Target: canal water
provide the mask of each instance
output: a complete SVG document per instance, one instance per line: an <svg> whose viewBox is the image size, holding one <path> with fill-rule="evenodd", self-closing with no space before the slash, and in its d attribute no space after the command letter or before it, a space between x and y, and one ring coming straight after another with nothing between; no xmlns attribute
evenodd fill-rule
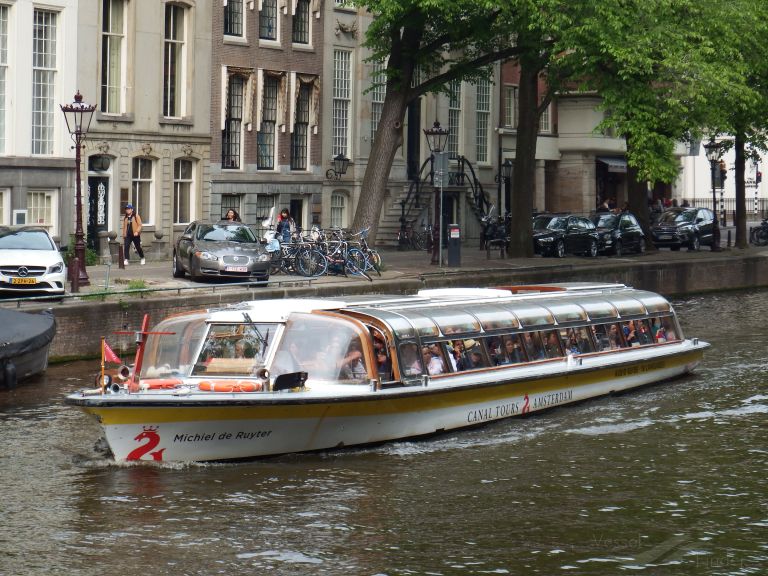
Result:
<svg viewBox="0 0 768 576"><path fill-rule="evenodd" d="M113 464L91 450L100 431L86 416L62 404L63 395L91 382L98 366L93 362L51 366L44 377L0 394L0 575L247 575L269 573L277 575L386 575L563 574L738 575L768 573L768 326L768 291L688 298L674 302L686 331L714 344L694 376L533 416L417 442L401 442L374 448L281 457L247 463L163 466Z"/></svg>

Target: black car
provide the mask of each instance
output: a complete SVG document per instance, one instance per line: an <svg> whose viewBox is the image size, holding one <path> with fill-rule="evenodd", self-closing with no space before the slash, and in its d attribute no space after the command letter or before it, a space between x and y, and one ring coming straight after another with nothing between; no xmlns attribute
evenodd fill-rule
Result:
<svg viewBox="0 0 768 576"><path fill-rule="evenodd" d="M590 220L595 224L599 235L599 252L619 256L630 251L640 253L645 252L645 236L635 216L629 212L623 212L618 214L607 212L609 213L596 213L590 216Z"/></svg>
<svg viewBox="0 0 768 576"><path fill-rule="evenodd" d="M535 253L547 256L563 257L566 253L575 254L581 254L594 257L598 255L598 235L595 225L587 218L579 216L565 215L539 214L533 218L533 241Z"/></svg>
<svg viewBox="0 0 768 576"><path fill-rule="evenodd" d="M714 213L706 208L685 208L679 207L665 210L651 229L653 242L658 247L668 247L675 251L684 246L691 250L698 250L701 245L713 245Z"/></svg>
<svg viewBox="0 0 768 576"><path fill-rule="evenodd" d="M249 279L264 281L269 279L270 258L265 249L248 226L237 222L223 221L217 223L196 221L189 224L176 242L173 253L172 272L174 277L183 277L187 272L193 280L205 277L223 277Z"/></svg>

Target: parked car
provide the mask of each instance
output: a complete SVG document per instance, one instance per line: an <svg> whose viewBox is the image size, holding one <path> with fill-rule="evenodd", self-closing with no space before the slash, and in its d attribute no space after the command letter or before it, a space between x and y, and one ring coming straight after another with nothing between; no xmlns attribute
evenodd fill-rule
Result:
<svg viewBox="0 0 768 576"><path fill-rule="evenodd" d="M686 208L678 207L665 210L651 229L653 242L658 247L668 247L674 250L679 250L683 245L690 250L698 250L701 245L713 245L714 213L706 208Z"/></svg>
<svg viewBox="0 0 768 576"><path fill-rule="evenodd" d="M65 295L66 268L61 254L47 230L38 226L0 226L0 292L17 295L39 293L44 294Z"/></svg>
<svg viewBox="0 0 768 576"><path fill-rule="evenodd" d="M539 214L533 218L533 241L535 253L545 256L563 257L566 253L575 254L581 254L593 257L597 256L598 250L598 234L595 226L588 218L572 215L550 214Z"/></svg>
<svg viewBox="0 0 768 576"><path fill-rule="evenodd" d="M619 256L630 251L640 253L645 252L645 236L635 216L629 212L623 212L618 214L612 213L597 213L590 215L590 220L595 224L599 237L599 252Z"/></svg>
<svg viewBox="0 0 768 576"><path fill-rule="evenodd" d="M250 279L262 281L268 280L269 274L270 257L251 229L244 224L226 221L216 223L201 221L196 221L189 224L177 240L173 249L172 267L173 277L183 277L186 272L194 280L206 277L224 277Z"/></svg>

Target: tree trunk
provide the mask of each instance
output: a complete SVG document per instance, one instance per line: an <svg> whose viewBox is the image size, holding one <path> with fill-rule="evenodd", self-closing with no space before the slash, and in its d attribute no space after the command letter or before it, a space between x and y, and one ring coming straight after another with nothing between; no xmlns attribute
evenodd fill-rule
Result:
<svg viewBox="0 0 768 576"><path fill-rule="evenodd" d="M734 176L735 186L736 210L735 222L736 230L735 245L737 248L744 249L748 247L748 240L746 224L746 201L745 178L745 140L743 132L737 131L735 138L735 172Z"/></svg>
<svg viewBox="0 0 768 576"><path fill-rule="evenodd" d="M368 241L371 246L375 244L378 225L385 197L385 193L394 156L403 141L402 124L407 109L407 99L406 95L392 86L388 86L380 120L376 132L368 162L362 182L359 200L352 226L354 231L370 228Z"/></svg>
<svg viewBox="0 0 768 576"><path fill-rule="evenodd" d="M511 223L510 242L508 254L511 257L533 257L532 226L533 196L535 189L535 160L539 118L538 109L538 85L539 65L525 58L520 58L519 110L519 117L517 132L516 152L511 203Z"/></svg>

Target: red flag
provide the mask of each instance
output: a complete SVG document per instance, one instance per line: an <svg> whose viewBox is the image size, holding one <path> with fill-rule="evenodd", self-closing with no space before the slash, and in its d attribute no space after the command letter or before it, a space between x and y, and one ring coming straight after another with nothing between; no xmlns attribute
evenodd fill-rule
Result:
<svg viewBox="0 0 768 576"><path fill-rule="evenodd" d="M113 363L122 364L122 362L118 356L114 352L104 340L104 360Z"/></svg>

